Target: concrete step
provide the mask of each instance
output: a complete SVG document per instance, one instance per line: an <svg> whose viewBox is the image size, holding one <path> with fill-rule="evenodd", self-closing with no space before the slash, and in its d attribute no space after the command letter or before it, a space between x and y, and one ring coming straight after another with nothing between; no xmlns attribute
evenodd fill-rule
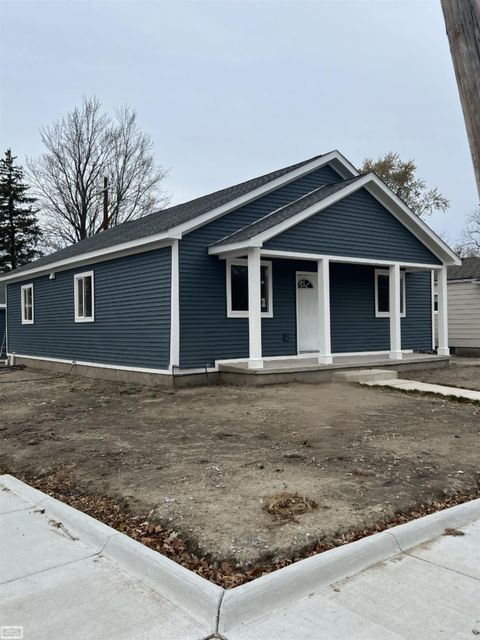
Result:
<svg viewBox="0 0 480 640"><path fill-rule="evenodd" d="M336 372L333 378L351 382L357 382L364 383L388 380L395 380L399 377L397 371L390 369L386 370L382 369L359 369L355 370L349 370Z"/></svg>

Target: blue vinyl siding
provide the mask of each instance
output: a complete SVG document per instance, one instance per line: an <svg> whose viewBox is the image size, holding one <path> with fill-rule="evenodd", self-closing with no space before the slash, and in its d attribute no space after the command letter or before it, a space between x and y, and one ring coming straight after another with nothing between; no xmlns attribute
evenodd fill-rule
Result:
<svg viewBox="0 0 480 640"><path fill-rule="evenodd" d="M166 368L169 364L170 334L170 319L171 249L167 247L148 252L111 260L56 273L55 279L50 280L48 275L8 285L8 350L17 354L149 368ZM74 274L94 270L95 294L95 322L74 323ZM34 289L34 325L21 325L20 286L33 281Z"/></svg>
<svg viewBox="0 0 480 640"><path fill-rule="evenodd" d="M180 242L180 366L184 368L204 366L217 359L239 358L248 355L248 321L244 318L226 318L226 301L225 262L217 257L208 255L208 245L255 221L274 210L293 201L320 186L340 180L340 176L331 168L327 166L313 172L222 217L186 235ZM289 287L286 281L287 277L283 267L274 265L273 285L274 289L274 303L284 297L290 300L292 308L284 311L280 305L278 311L274 310L274 318L262 321L265 355L288 355L296 353L295 339L291 329L292 318L295 323L295 286ZM282 333L290 333L290 342L283 342ZM288 315L288 326L282 331L284 320Z"/></svg>
<svg viewBox="0 0 480 640"><path fill-rule="evenodd" d="M0 357L4 357L6 350L6 346L4 342L5 333L6 325L6 313L5 309L1 308L0 309ZM4 346L3 351L2 348L2 343Z"/></svg>
<svg viewBox="0 0 480 640"><path fill-rule="evenodd" d="M390 339L389 318L375 318L375 302L374 267L360 265L332 264L330 281L331 317L331 340L333 353L364 351L388 351L390 347ZM430 272L406 273L406 317L401 319L402 349L432 350L431 279Z"/></svg>
<svg viewBox="0 0 480 640"><path fill-rule="evenodd" d="M407 229L372 196L364 189L360 189L334 205L314 215L266 242L264 248L289 251L321 253L329 255L348 256L364 258L426 263L436 265L440 264L439 260Z"/></svg>

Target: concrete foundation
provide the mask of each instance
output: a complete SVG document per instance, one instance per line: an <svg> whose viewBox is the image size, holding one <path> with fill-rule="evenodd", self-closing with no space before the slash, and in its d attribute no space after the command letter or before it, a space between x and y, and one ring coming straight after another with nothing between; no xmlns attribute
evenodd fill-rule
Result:
<svg viewBox="0 0 480 640"><path fill-rule="evenodd" d="M64 363L16 356L15 364L23 364L29 368L51 372L61 375L70 373L94 379L109 380L126 383L153 386L163 386L175 388L213 384L221 384L243 386L259 386L294 382L305 383L316 383L327 382L338 379L338 374L352 372L352 376L360 370L386 368L396 371L406 371L420 369L440 368L449 366L450 358L446 356L408 354L401 360L391 360L386 356L370 356L336 357L331 365L321 365L314 361L303 358L287 360L265 361L264 369L248 369L245 363L219 364L218 371L208 372L165 374L134 371L78 364Z"/></svg>
<svg viewBox="0 0 480 640"><path fill-rule="evenodd" d="M72 364L68 363L55 362L24 357L15 357L15 364L25 364L28 368L61 374L66 374L71 370L72 374L94 379L109 380L126 383L150 386L164 386L168 387L199 386L210 384L216 384L218 380L218 372L200 373L181 375L177 375L153 373L91 366L77 364L72 368Z"/></svg>

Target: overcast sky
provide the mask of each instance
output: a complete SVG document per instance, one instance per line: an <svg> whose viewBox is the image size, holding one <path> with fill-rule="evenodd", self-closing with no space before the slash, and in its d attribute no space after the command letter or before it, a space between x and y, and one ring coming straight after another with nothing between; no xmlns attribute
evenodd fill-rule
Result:
<svg viewBox="0 0 480 640"><path fill-rule="evenodd" d="M478 202L469 150L439 0L290 0L158 1L119 0L0 0L1 94L0 148L11 147L21 161L43 152L38 129L80 103L82 94L98 96L107 110L125 103L137 109L140 124L153 137L157 161L171 169L166 186L174 204L336 148L358 166L365 156L376 156L390 150L417 162L419 175L451 199L450 212L431 217L428 222L451 242L458 241L465 218Z"/></svg>

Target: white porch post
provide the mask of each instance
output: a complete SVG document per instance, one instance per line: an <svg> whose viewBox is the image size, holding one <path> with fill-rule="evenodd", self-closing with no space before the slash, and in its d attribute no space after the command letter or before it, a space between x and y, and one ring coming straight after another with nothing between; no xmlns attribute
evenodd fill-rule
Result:
<svg viewBox="0 0 480 640"><path fill-rule="evenodd" d="M330 310L330 292L329 269L329 260L325 258L317 261L318 279L318 305L319 327L319 351L318 362L321 364L332 364L331 343Z"/></svg>
<svg viewBox="0 0 480 640"><path fill-rule="evenodd" d="M249 354L248 367L254 369L263 368L262 351L261 318L261 259L259 247L248 248L248 298L249 340Z"/></svg>
<svg viewBox="0 0 480 640"><path fill-rule="evenodd" d="M399 263L389 266L389 298L390 320L390 350L389 357L392 359L402 359L403 356L401 348L401 294L400 267Z"/></svg>
<svg viewBox="0 0 480 640"><path fill-rule="evenodd" d="M450 353L448 343L448 316L447 293L447 267L443 266L437 273L438 308L438 341L437 354L443 356L448 356Z"/></svg>

